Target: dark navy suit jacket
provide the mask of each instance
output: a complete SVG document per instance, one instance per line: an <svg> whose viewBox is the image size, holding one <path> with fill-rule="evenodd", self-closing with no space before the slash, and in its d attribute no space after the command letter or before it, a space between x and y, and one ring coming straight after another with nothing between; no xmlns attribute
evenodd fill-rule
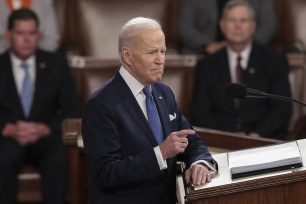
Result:
<svg viewBox="0 0 306 204"><path fill-rule="evenodd" d="M226 48L207 58L200 60L196 66L194 91L191 106L192 124L197 126L235 132L239 131L256 132L262 136L274 138L282 138L286 133L287 126L291 116L291 103L269 99L260 99L248 98L240 101L239 109L235 104L233 99L227 96L226 91L227 86L231 81L230 71ZM260 90L269 93L283 96L290 97L290 88L288 78L288 63L285 55L275 52L257 44L253 43L247 68L242 75L242 83L246 84L249 88Z"/></svg>
<svg viewBox="0 0 306 204"><path fill-rule="evenodd" d="M29 118L25 118L16 85L12 69L12 64L9 53L8 51L0 55L0 127L1 133L5 124L9 122L14 123L18 120L27 120L35 122L41 122L47 124L51 129L51 135L57 135L60 140L60 132L61 122L64 118L79 117L81 114L81 101L76 89L76 84L68 68L67 61L63 55L51 53L39 50L35 53L36 59L36 71L35 92Z"/></svg>
<svg viewBox="0 0 306 204"><path fill-rule="evenodd" d="M188 165L197 160L202 159L214 162L204 143L200 137L196 135L188 135L189 144L184 153L167 160L168 169L160 170L153 148L157 146L158 144L143 113L131 91L121 76L118 71L115 77L94 93L89 100L86 105L83 112L83 136L88 165L89 187L89 203L126 203L141 204L145 203L174 204L176 199L175 195L176 161L179 159L183 160ZM159 114L163 130L164 136L168 136L171 132L191 128L189 124L178 108L175 101L174 96L170 88L160 83L152 85L153 94ZM170 114L177 117L170 121Z"/></svg>

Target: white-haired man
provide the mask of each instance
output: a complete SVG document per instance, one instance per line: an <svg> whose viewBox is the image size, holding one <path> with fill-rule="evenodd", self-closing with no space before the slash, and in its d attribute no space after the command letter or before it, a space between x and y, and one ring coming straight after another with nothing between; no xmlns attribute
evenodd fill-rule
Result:
<svg viewBox="0 0 306 204"><path fill-rule="evenodd" d="M160 83L164 69L166 48L164 34L159 23L152 19L140 17L130 20L123 26L119 36L119 51L122 65L113 78L94 93L90 98L84 109L83 116L83 136L88 165L89 187L89 197L90 203L126 203L141 204L145 203L172 204L176 203L175 183L176 175L176 161L180 159L187 164L186 180L196 185L204 184L212 179L209 170L216 170L217 166L207 149L206 145L195 132L177 107L174 96L170 88Z"/></svg>

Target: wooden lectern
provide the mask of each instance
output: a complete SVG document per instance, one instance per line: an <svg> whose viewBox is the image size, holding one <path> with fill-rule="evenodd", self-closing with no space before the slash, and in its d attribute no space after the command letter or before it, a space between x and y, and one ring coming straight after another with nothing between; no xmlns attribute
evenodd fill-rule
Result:
<svg viewBox="0 0 306 204"><path fill-rule="evenodd" d="M67 119L62 122L63 141L69 148L69 152L70 158L69 162L70 170L70 191L69 195L71 204L83 204L87 203L88 192L87 181L86 163L86 159L85 154L83 149L81 129L81 119ZM240 136L232 133L202 128L194 128L197 132L207 143L211 147L221 149L223 150L223 152L230 150L235 150L252 147L257 147L261 146L266 145L276 144L285 141L267 139L263 138L253 138ZM201 203L202 197L203 199L206 197L201 194L202 190L193 190L187 189L187 196L188 200L197 202ZM215 159L219 162L217 158L225 154L219 154ZM222 165L219 164L219 168L222 169Z"/></svg>
<svg viewBox="0 0 306 204"><path fill-rule="evenodd" d="M185 185L186 193L185 200L186 198L186 203L195 204L292 204L302 204L306 203L306 156L306 139L297 141L303 161L303 167L295 169L280 171L253 176L232 180L231 177L228 165L227 153L224 153L213 155L214 159L219 163L219 174L209 183L201 187L193 187Z"/></svg>
<svg viewBox="0 0 306 204"><path fill-rule="evenodd" d="M269 145L277 144L285 142L286 141L281 140L271 139L267 138L257 137L242 136L234 133L223 131L205 128L197 127L193 127L194 129L201 138L206 142L209 147L213 148L217 148L222 151L220 152L225 152L231 150L238 150L248 148L264 146Z"/></svg>

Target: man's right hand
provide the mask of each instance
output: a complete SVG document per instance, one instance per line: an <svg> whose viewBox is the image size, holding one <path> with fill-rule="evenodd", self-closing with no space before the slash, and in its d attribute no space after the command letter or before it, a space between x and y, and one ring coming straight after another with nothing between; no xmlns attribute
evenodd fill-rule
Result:
<svg viewBox="0 0 306 204"><path fill-rule="evenodd" d="M172 132L159 147L162 154L164 160L165 160L174 156L180 153L183 153L188 145L188 142L187 135L191 135L195 134L195 131L194 130L186 129L188 130L183 130L175 132Z"/></svg>
<svg viewBox="0 0 306 204"><path fill-rule="evenodd" d="M15 124L11 123L6 123L4 127L3 126L2 135L6 137L11 137L16 138L18 133L16 132L18 132L17 127Z"/></svg>

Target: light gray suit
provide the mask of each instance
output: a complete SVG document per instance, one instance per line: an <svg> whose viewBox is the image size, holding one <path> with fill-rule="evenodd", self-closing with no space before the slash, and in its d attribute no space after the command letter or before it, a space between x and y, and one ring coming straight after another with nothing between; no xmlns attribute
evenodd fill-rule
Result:
<svg viewBox="0 0 306 204"><path fill-rule="evenodd" d="M182 52L186 54L195 54L204 52L202 46L210 43L216 41L217 36L218 16L218 0L182 0L181 9L179 19L179 33L182 43ZM254 9L257 26L256 32L254 37L257 42L264 45L268 43L274 35L276 28L276 18L274 8L273 0L247 0Z"/></svg>
<svg viewBox="0 0 306 204"><path fill-rule="evenodd" d="M39 29L42 34L42 39L40 40L39 47L47 51L54 51L58 48L59 42L59 30L57 20L55 13L55 9L53 4L53 0L32 0L30 8L35 12L39 19L40 23ZM0 53L4 52L8 47L8 45L5 40L5 35L7 28L8 18L10 11L7 5L5 0L0 0Z"/></svg>

